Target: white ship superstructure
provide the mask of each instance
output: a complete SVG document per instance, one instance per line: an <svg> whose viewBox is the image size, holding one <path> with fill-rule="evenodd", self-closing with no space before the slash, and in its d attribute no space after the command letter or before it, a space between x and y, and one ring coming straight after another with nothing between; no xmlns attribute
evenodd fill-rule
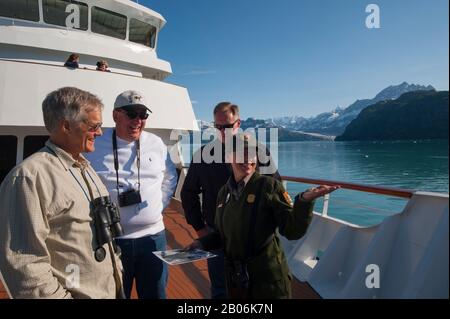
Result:
<svg viewBox="0 0 450 319"><path fill-rule="evenodd" d="M187 89L162 81L171 74L171 64L157 57L158 34L166 22L160 14L129 0L0 0L0 146L0 182L10 169L29 155L41 148L48 137L42 119L41 103L48 93L61 87L72 86L92 92L101 98L105 106L103 121L105 127L113 127L112 106L117 95L126 90L136 90L143 93L153 112L147 121L147 128L161 137L168 145L176 143L169 137L173 130L199 130ZM298 280L307 282L322 298L449 298L449 207L448 194L440 194L397 190L291 177L284 177L288 181L315 184L338 184L345 188L406 198L410 198L403 212L385 219L381 224L371 227L360 227L329 217L326 203L323 214L316 213L306 235L301 240L293 242L282 240L291 270ZM73 53L80 54L80 69L70 69L63 66L68 56ZM95 70L98 60L106 60L112 72L100 72ZM182 168L177 194L183 182L187 168ZM174 284L184 285L181 281Z"/></svg>
<svg viewBox="0 0 450 319"><path fill-rule="evenodd" d="M117 95L123 91L132 89L142 92L150 104L153 113L147 122L147 128L160 136L168 143L172 143L169 138L172 129L198 130L187 89L163 81L171 72L171 65L166 61L159 59L156 52L159 32L166 22L161 15L145 7L128 0L106 0L84 1L56 0L1 0L0 5L0 143L7 147L2 153L1 158L0 176L21 160L41 147L46 138L46 132L43 124L41 104L46 95L55 89L66 86L72 86L92 92L101 98L105 106L103 119L105 127L113 127L112 106ZM62 66L71 53L80 54L80 68L72 69ZM112 72L96 72L96 62L100 60L106 60Z"/></svg>

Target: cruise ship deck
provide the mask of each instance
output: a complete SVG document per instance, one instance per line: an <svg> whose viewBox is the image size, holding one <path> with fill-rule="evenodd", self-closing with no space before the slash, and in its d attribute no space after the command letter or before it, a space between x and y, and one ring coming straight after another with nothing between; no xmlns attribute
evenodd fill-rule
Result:
<svg viewBox="0 0 450 319"><path fill-rule="evenodd" d="M197 262L169 267L169 278L167 290L167 295L169 299L210 299L210 294L209 288L210 284L207 269L206 261L199 261ZM188 225L183 215L177 210L176 203L172 201L172 204L165 210L164 217L167 239L169 248L173 249L185 247L195 239L196 235L192 227ZM294 299L317 299L321 297L306 283L302 283L294 279L292 295ZM6 299L8 296L0 282L0 299ZM136 291L133 289L132 298L137 298Z"/></svg>

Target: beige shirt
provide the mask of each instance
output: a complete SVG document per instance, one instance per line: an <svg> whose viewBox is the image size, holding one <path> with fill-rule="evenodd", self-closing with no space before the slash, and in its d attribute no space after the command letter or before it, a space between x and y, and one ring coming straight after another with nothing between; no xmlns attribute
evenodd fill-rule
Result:
<svg viewBox="0 0 450 319"><path fill-rule="evenodd" d="M102 262L95 261L94 252L96 245L94 226L90 210L90 196L87 183L89 183L94 198L108 195L108 191L90 165L84 158L78 163L66 152L47 140L45 147L22 162L11 171L0 186L0 270L7 288L13 298L116 298L116 286L113 275L113 266L108 247L105 243L106 257ZM119 258L115 256L118 268L122 268ZM86 179L82 174L84 170Z"/></svg>

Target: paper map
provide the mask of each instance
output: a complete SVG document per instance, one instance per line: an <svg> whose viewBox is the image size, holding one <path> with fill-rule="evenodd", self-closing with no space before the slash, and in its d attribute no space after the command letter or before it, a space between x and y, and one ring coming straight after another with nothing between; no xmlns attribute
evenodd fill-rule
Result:
<svg viewBox="0 0 450 319"><path fill-rule="evenodd" d="M153 252L156 256L165 262L170 265L177 265L191 262L195 261L214 257L218 256L203 250L196 249L192 250L175 249L173 250L161 251L157 251Z"/></svg>

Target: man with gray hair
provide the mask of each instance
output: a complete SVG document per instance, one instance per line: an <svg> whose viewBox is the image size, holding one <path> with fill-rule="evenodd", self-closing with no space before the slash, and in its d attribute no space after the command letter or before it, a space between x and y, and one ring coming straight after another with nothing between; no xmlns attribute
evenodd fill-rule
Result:
<svg viewBox="0 0 450 319"><path fill-rule="evenodd" d="M99 217L100 212L113 211L114 207L100 207L97 203L106 201L108 192L98 176L81 153L93 151L95 138L102 134L102 102L93 94L76 88L64 87L48 94L42 105L45 126L50 135L43 148L16 166L6 177L0 187L0 202L2 206L0 213L0 271L9 295L13 298L115 298L121 295L121 263L115 252L111 240L107 241L101 234L109 225L102 222Z"/></svg>

